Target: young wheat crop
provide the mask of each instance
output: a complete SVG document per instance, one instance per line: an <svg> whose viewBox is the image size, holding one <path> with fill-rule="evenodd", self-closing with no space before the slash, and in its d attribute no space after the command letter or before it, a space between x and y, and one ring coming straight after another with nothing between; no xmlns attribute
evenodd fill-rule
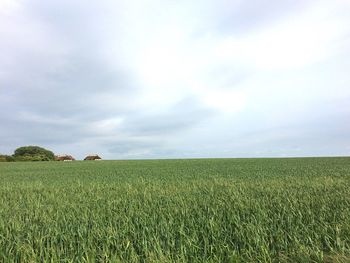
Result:
<svg viewBox="0 0 350 263"><path fill-rule="evenodd" d="M298 158L294 159L216 159L78 162L0 163L0 262L350 262L350 158Z"/></svg>

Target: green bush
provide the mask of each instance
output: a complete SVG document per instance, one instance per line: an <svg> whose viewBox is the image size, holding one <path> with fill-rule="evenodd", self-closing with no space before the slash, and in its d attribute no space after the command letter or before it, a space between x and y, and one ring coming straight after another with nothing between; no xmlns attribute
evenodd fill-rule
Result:
<svg viewBox="0 0 350 263"><path fill-rule="evenodd" d="M26 155L15 157L15 161L49 161L52 160L47 157L47 156L39 154L31 155L26 154Z"/></svg>
<svg viewBox="0 0 350 263"><path fill-rule="evenodd" d="M51 151L41 147L37 146L25 146L16 149L13 156L14 157L16 161L47 161L54 160L54 153Z"/></svg>
<svg viewBox="0 0 350 263"><path fill-rule="evenodd" d="M11 162L15 161L15 158L13 156L7 155L0 155L0 162Z"/></svg>

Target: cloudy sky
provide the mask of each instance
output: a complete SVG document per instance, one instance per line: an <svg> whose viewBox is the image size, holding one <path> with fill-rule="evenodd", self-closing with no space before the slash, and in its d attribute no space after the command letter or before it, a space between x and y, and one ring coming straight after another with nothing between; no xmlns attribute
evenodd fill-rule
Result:
<svg viewBox="0 0 350 263"><path fill-rule="evenodd" d="M16 147L27 145L40 145L59 154L69 153L80 159L89 153L97 153L107 159L215 157L314 156L350 155L350 1L346 0L214 0L189 1L183 0L101 0L97 1L69 0L0 0L0 153L11 154Z"/></svg>

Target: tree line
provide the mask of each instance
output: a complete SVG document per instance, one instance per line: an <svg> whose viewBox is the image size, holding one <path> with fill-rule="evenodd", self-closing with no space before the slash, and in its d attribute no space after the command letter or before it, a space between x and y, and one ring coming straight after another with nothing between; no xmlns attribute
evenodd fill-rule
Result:
<svg viewBox="0 0 350 263"><path fill-rule="evenodd" d="M5 162L24 161L51 161L55 160L55 156L53 152L44 148L37 146L22 146L24 147L20 147L15 150L13 155L0 155L0 162Z"/></svg>

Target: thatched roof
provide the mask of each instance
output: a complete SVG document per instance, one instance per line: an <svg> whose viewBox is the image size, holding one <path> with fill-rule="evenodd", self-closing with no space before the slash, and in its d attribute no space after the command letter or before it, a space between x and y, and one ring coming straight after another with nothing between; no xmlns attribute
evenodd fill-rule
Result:
<svg viewBox="0 0 350 263"><path fill-rule="evenodd" d="M70 155L57 155L56 157L55 155L55 160L58 161L71 161L75 160L74 157L73 157Z"/></svg>
<svg viewBox="0 0 350 263"><path fill-rule="evenodd" d="M102 158L97 155L90 155L88 156L87 156L83 159L86 160L101 160Z"/></svg>

